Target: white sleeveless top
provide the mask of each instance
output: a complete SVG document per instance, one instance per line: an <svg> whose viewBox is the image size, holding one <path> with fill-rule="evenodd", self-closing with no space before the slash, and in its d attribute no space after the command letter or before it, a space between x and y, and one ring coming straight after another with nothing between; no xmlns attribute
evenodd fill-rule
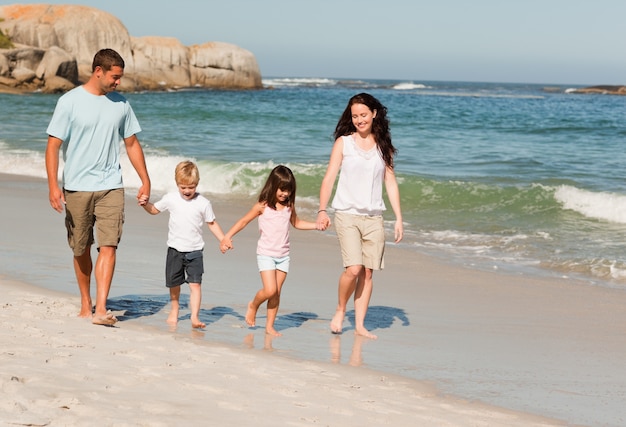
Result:
<svg viewBox="0 0 626 427"><path fill-rule="evenodd" d="M370 151L365 151L358 147L352 135L343 136L343 157L339 179L335 195L331 206L337 211L360 215L381 215L386 208L382 196L382 188L386 166L376 144Z"/></svg>

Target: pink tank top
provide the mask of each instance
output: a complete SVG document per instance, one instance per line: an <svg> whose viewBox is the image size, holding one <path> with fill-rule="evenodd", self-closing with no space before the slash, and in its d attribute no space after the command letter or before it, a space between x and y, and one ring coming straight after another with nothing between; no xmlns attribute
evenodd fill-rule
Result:
<svg viewBox="0 0 626 427"><path fill-rule="evenodd" d="M283 257L289 255L289 234L291 213L291 209L286 207L281 210L275 210L266 206L262 215L258 216L258 222L260 235L257 247L257 254L275 257Z"/></svg>

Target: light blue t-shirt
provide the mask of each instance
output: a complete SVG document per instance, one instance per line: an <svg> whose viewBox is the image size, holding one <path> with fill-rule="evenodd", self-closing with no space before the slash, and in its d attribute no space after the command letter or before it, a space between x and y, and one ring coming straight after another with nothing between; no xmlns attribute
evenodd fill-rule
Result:
<svg viewBox="0 0 626 427"><path fill-rule="evenodd" d="M120 147L124 139L141 131L138 121L130 105L124 96L115 91L101 96L94 95L86 91L82 85L68 92L59 98L46 134L63 140L63 156L65 163L63 174L63 188L72 191L99 191L119 188L123 188L120 160Z"/></svg>

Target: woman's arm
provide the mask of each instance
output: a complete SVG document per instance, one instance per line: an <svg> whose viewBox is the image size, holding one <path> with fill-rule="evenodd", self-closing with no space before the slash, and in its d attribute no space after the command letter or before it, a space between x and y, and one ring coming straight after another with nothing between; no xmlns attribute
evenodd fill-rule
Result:
<svg viewBox="0 0 626 427"><path fill-rule="evenodd" d="M331 154L325 175L320 186L320 203L316 222L318 229L323 230L327 228L330 224L330 219L326 211L327 207L337 175L338 175L343 159L343 140L340 136L335 142Z"/></svg>
<svg viewBox="0 0 626 427"><path fill-rule="evenodd" d="M394 169L387 166L384 179L387 194L393 211L396 217L396 220L394 230L394 234L395 242L397 243L401 241L403 237L403 227L399 189L396 178Z"/></svg>

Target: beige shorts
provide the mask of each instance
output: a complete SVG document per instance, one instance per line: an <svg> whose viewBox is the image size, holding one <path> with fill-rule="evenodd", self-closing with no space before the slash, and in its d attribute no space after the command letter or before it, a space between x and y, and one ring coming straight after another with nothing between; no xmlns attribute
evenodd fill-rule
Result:
<svg viewBox="0 0 626 427"><path fill-rule="evenodd" d="M382 216L372 216L358 215L336 212L334 217L335 227L340 245L344 267L355 265L361 265L373 270L380 270L384 268L384 260L385 236Z"/></svg>
<svg viewBox="0 0 626 427"><path fill-rule="evenodd" d="M65 222L68 235L68 243L75 256L81 256L87 247L91 246L94 242L94 228L95 226L98 248L105 246L112 246L117 247L121 238L124 219L124 188L94 192L76 191L64 191L66 204L65 206L66 214Z"/></svg>

